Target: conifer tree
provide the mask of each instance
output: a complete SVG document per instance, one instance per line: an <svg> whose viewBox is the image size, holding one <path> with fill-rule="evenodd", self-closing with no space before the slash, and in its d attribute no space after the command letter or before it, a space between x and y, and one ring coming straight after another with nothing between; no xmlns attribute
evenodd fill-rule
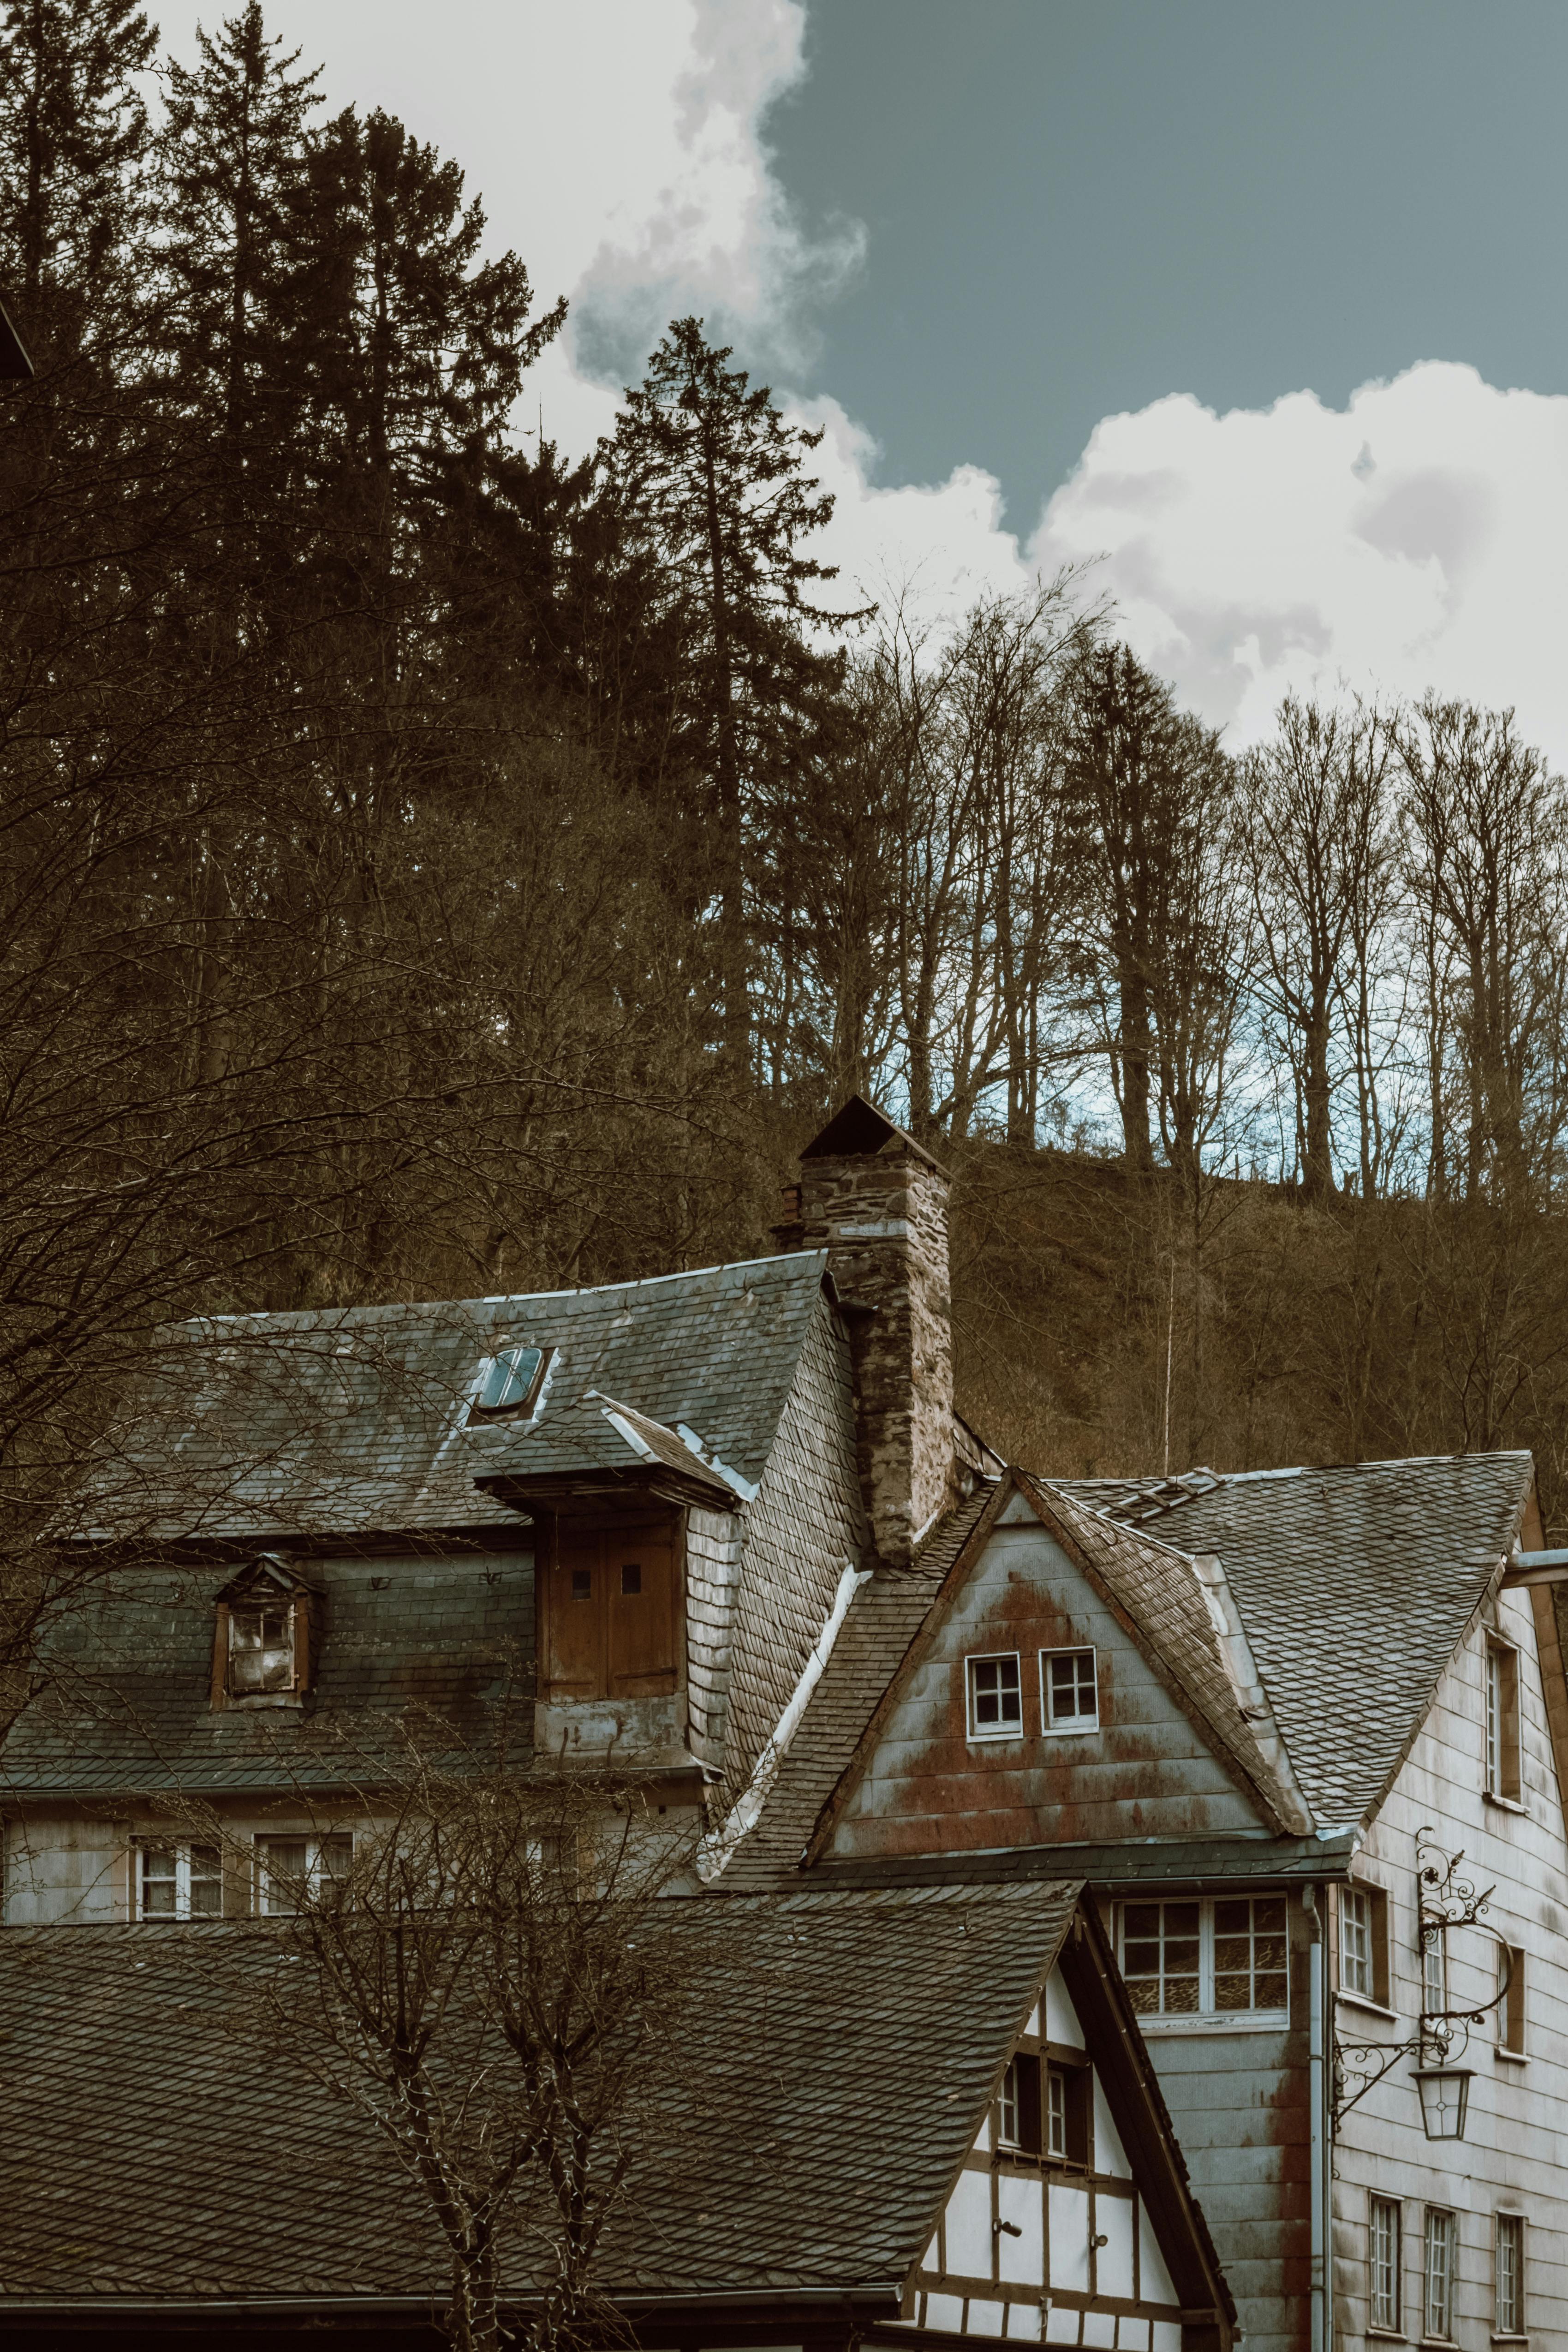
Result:
<svg viewBox="0 0 1568 2352"><path fill-rule="evenodd" d="M642 545L656 551L664 595L683 618L682 725L687 764L703 783L714 847L713 886L719 910L718 969L725 1049L738 1063L749 1049L745 851L747 818L788 753L790 736L809 722L812 697L833 673L803 642L808 625L841 628L861 615L822 611L807 592L836 572L800 551L802 541L830 520L834 502L805 471L805 459L823 436L785 424L767 385L751 388L747 372L726 367L732 351L707 344L700 319L676 320L653 354L643 386L628 390L614 436L600 448L607 488L632 551Z"/></svg>
<svg viewBox="0 0 1568 2352"><path fill-rule="evenodd" d="M130 324L131 284L144 231L149 127L136 78L150 68L157 37L135 0L6 0L0 20L0 276L18 314L36 365L45 374L70 361L87 343L119 345Z"/></svg>

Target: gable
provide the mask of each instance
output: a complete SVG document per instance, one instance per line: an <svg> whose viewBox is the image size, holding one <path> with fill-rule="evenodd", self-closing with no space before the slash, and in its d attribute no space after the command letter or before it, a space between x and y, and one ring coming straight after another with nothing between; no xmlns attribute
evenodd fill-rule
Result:
<svg viewBox="0 0 1568 2352"><path fill-rule="evenodd" d="M924 2327L958 2334L1064 2344L1109 2342L1103 2324L1109 2318L1127 2352L1180 2352L1183 2298L1173 2281L1171 2266L1150 2201L1138 2138L1126 2146L1092 2042L1058 1961L1024 2029L926 2249L905 2285L904 2316ZM1051 2075L1060 2085L1060 2148L1051 2148Z"/></svg>
<svg viewBox="0 0 1568 2352"><path fill-rule="evenodd" d="M1015 1492L927 1625L925 1641L873 1726L819 1852L836 1858L1242 1833L1271 1828L1254 1790L1186 1709L1116 1608L1019 1493ZM1040 1655L1092 1650L1100 1722L1093 1730L1048 1730L1043 1718ZM1023 1724L1016 1738L976 1738L967 1717L967 1662L988 1657L1017 1658Z"/></svg>

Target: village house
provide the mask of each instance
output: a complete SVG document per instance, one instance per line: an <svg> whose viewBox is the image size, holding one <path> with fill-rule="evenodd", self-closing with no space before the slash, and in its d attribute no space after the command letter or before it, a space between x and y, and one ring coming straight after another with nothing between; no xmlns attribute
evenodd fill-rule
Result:
<svg viewBox="0 0 1568 2352"><path fill-rule="evenodd" d="M888 2087L886 2151L903 2131L891 2077L975 2042L976 2096L920 2219L881 2159L845 2166L902 2217L877 2274L876 2328L1175 2351L1157 2326L1212 2343L1232 2324L1249 2346L1552 2340L1563 2335L1563 1936L1568 1874L1560 1776L1568 1700L1529 1457L1507 1455L1161 1481L1047 1483L999 1460L953 1411L945 1174L930 1154L857 1098L808 1148L771 1257L593 1291L192 1326L148 1423L134 1488L106 1502L98 1538L112 1573L58 1646L56 1680L6 1743L6 1954L32 1985L204 1933L194 1923L263 1916L351 1852L397 1722L440 1724L454 1756L498 1741L520 1771L609 1766L703 1836L693 1919L800 1916L800 1964L821 1939L823 1998L799 2028L807 2043L841 1998L828 1922L863 1915L891 1939L985 1906L1037 1974L925 2012L930 2042L866 2046ZM747 2336L728 2311L723 2341L804 2342L801 2312L783 2301ZM225 1825L222 1850L177 1825L193 1791ZM840 2249L823 2293L865 2285L864 2251ZM93 2252L106 2281L129 2280L122 2239ZM282 2273L219 2269L265 2302Z"/></svg>

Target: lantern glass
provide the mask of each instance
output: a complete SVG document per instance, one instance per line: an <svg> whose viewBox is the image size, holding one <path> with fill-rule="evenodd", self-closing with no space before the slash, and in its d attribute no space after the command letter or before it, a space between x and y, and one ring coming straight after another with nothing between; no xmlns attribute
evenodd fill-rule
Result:
<svg viewBox="0 0 1568 2352"><path fill-rule="evenodd" d="M1417 2068L1416 2075L1426 2135L1429 2139L1462 2139L1465 2133L1471 2068Z"/></svg>

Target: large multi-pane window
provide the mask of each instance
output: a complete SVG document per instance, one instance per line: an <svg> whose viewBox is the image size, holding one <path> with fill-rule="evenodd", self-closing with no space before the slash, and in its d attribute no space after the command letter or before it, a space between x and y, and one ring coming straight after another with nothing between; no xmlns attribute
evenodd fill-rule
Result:
<svg viewBox="0 0 1568 2352"><path fill-rule="evenodd" d="M1370 2315L1372 2326L1392 2333L1399 2333L1402 2323L1401 2275L1401 2207L1396 2200L1374 2196L1371 2201L1370 2231Z"/></svg>
<svg viewBox="0 0 1568 2352"><path fill-rule="evenodd" d="M215 1844L177 1843L165 1846L143 1845L136 1852L137 1914L141 1920L220 1918L223 1909L223 1881L220 1851Z"/></svg>
<svg viewBox="0 0 1568 2352"><path fill-rule="evenodd" d="M1496 2217L1495 2256L1495 2332L1500 2336L1523 2336L1525 2330L1523 2216L1504 2212Z"/></svg>
<svg viewBox="0 0 1568 2352"><path fill-rule="evenodd" d="M1288 2009L1286 1900L1282 1895L1125 1903L1121 1913L1122 1968L1134 2010L1147 2017L1197 2016L1265 2012L1283 2017Z"/></svg>
<svg viewBox="0 0 1568 2352"><path fill-rule="evenodd" d="M1429 2207L1426 2214L1424 2240L1424 2334L1427 2338L1450 2339L1452 2334L1456 2218L1452 2211Z"/></svg>

